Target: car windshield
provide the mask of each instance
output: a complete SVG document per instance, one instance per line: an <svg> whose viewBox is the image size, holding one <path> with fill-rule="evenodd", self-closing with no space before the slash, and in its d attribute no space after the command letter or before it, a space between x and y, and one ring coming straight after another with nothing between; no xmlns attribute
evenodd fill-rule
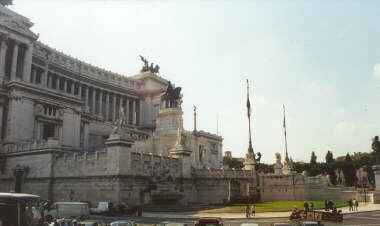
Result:
<svg viewBox="0 0 380 226"><path fill-rule="evenodd" d="M111 226L130 226L134 225L130 222L124 222L120 223L112 223Z"/></svg>

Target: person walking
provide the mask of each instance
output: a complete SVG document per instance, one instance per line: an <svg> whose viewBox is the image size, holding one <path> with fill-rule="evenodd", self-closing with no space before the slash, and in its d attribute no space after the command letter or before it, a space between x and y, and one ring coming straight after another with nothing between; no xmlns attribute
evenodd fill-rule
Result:
<svg viewBox="0 0 380 226"><path fill-rule="evenodd" d="M358 210L359 203L355 198L354 200L354 207L357 212Z"/></svg>
<svg viewBox="0 0 380 226"><path fill-rule="evenodd" d="M325 211L328 211L328 201L326 200L325 199L324 204Z"/></svg>
<svg viewBox="0 0 380 226"><path fill-rule="evenodd" d="M329 200L328 202L329 210L333 210L334 206L334 202L333 204L332 200Z"/></svg>
<svg viewBox="0 0 380 226"><path fill-rule="evenodd" d="M349 211L353 211L353 201L351 198L348 202L349 206Z"/></svg>
<svg viewBox="0 0 380 226"><path fill-rule="evenodd" d="M50 225L51 226L60 226L60 224L58 223L56 218L55 217Z"/></svg>
<svg viewBox="0 0 380 226"><path fill-rule="evenodd" d="M249 205L246 205L245 211L246 213L246 218L249 218L250 216L250 210Z"/></svg>
<svg viewBox="0 0 380 226"><path fill-rule="evenodd" d="M310 211L314 211L314 205L312 201L310 201Z"/></svg>
<svg viewBox="0 0 380 226"><path fill-rule="evenodd" d="M252 204L251 209L251 213L254 217L255 215L255 206L256 205Z"/></svg>
<svg viewBox="0 0 380 226"><path fill-rule="evenodd" d="M304 211L307 212L309 211L309 206L306 200L304 203Z"/></svg>

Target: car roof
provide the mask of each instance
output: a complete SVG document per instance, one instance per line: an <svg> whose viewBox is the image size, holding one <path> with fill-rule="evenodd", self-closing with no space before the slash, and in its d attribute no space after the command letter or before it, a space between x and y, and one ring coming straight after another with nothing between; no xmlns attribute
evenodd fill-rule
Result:
<svg viewBox="0 0 380 226"><path fill-rule="evenodd" d="M80 205L84 205L82 204L88 205L88 203L80 202L55 202L55 204L69 204Z"/></svg>
<svg viewBox="0 0 380 226"><path fill-rule="evenodd" d="M221 221L222 219L221 218L213 217L202 217L197 220L217 220Z"/></svg>
<svg viewBox="0 0 380 226"><path fill-rule="evenodd" d="M1 193L0 191L0 198L40 198L40 196L30 194L20 193Z"/></svg>
<svg viewBox="0 0 380 226"><path fill-rule="evenodd" d="M259 226L259 224L255 223L241 223L240 226Z"/></svg>
<svg viewBox="0 0 380 226"><path fill-rule="evenodd" d="M135 221L129 220L117 220L119 221L114 221L110 223L126 223L131 222L132 223Z"/></svg>

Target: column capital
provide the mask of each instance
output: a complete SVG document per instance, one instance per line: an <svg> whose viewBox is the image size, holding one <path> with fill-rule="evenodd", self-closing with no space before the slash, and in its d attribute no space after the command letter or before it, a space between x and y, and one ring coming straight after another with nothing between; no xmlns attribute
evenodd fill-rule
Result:
<svg viewBox="0 0 380 226"><path fill-rule="evenodd" d="M9 38L9 34L4 33L0 33L0 41L7 41Z"/></svg>

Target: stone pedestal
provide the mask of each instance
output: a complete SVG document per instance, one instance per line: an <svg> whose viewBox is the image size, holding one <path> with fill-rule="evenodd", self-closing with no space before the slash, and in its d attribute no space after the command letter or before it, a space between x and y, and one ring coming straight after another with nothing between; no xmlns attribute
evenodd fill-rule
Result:
<svg viewBox="0 0 380 226"><path fill-rule="evenodd" d="M166 108L164 109L160 109L156 119L156 130L155 130L157 133L174 134L176 133L178 129L183 130L183 117L182 119L183 112L181 109L177 108Z"/></svg>
<svg viewBox="0 0 380 226"><path fill-rule="evenodd" d="M289 174L293 173L292 172L292 169L290 167L286 166L285 165L282 169L282 173L286 175Z"/></svg>
<svg viewBox="0 0 380 226"><path fill-rule="evenodd" d="M191 159L190 154L191 156L191 151L185 150L182 145L180 145L176 144L170 151L170 155L171 157L181 159L182 169L182 177L186 178L190 178L191 176Z"/></svg>
<svg viewBox="0 0 380 226"><path fill-rule="evenodd" d="M243 163L244 165L244 169L247 170L251 170L255 172L255 168L256 162L254 160L250 159L245 159L245 162Z"/></svg>
<svg viewBox="0 0 380 226"><path fill-rule="evenodd" d="M131 168L131 146L133 145L134 141L132 138L121 132L117 134L111 134L109 138L105 142L107 149L107 173L111 175L127 175L132 173Z"/></svg>
<svg viewBox="0 0 380 226"><path fill-rule="evenodd" d="M281 165L275 164L274 168L274 172L276 175L280 175L283 174L283 169Z"/></svg>
<svg viewBox="0 0 380 226"><path fill-rule="evenodd" d="M372 167L374 172L375 178L375 185L376 187L374 192L373 193L373 197L372 199L374 204L380 204L380 165L375 165Z"/></svg>

